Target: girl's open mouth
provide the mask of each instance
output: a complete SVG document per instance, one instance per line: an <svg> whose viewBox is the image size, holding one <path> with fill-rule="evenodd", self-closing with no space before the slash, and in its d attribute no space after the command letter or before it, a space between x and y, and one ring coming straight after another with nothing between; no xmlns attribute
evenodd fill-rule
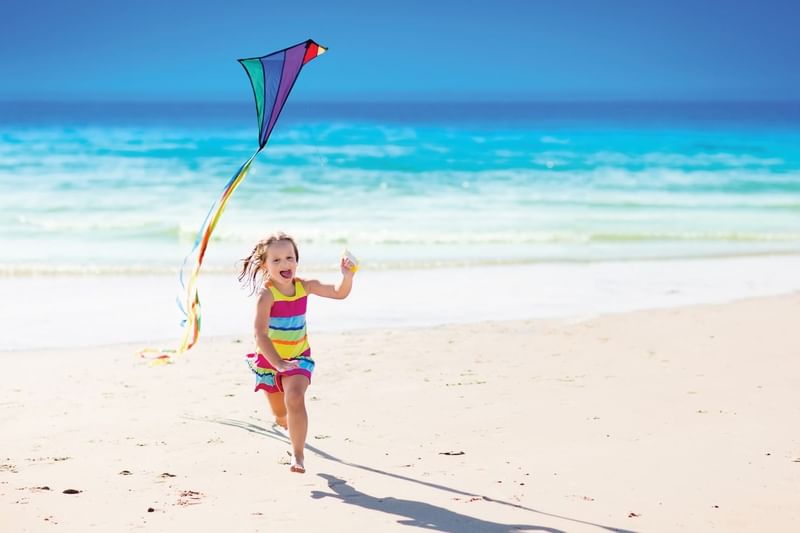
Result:
<svg viewBox="0 0 800 533"><path fill-rule="evenodd" d="M291 279L292 277L292 271L290 270L282 270L284 271L280 271L280 275L285 279Z"/></svg>

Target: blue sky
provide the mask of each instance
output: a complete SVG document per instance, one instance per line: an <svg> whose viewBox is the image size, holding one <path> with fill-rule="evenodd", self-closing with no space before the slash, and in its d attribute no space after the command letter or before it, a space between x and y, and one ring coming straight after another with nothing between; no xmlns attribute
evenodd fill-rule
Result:
<svg viewBox="0 0 800 533"><path fill-rule="evenodd" d="M331 51L307 66L292 98L312 100L485 99L545 100L643 99L715 100L797 100L800 93L800 14L790 1L760 0L675 0L658 2L643 0L483 0L309 1L231 0L227 2L171 1L5 0L0 11L0 100L239 100L250 96L248 81L236 58L262 55L312 37Z"/></svg>

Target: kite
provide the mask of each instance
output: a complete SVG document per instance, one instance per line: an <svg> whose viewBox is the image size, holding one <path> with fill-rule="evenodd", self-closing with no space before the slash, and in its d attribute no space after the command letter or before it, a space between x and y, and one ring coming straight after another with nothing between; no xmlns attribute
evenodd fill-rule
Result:
<svg viewBox="0 0 800 533"><path fill-rule="evenodd" d="M191 251L187 255L180 270L180 287L185 294L183 302L178 297L178 304L184 317L182 323L184 330L180 346L174 350L146 350L141 352L144 358L146 352L159 352L156 357L151 358L152 364L164 364L172 362L171 354L181 354L191 349L198 340L201 323L201 310L197 281L204 256L211 236L232 194L246 176L256 156L264 149L275 126L278 118L303 66L328 50L310 39L304 42L264 56L238 60L245 70L250 80L255 98L259 129L258 148L227 182L220 196L210 208L201 226ZM195 259L188 277L188 282L184 282L184 273L191 257Z"/></svg>

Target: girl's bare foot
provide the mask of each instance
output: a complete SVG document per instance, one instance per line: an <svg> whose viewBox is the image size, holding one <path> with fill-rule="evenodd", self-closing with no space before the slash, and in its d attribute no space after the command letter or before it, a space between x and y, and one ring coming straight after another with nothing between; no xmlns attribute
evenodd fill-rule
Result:
<svg viewBox="0 0 800 533"><path fill-rule="evenodd" d="M281 417L275 417L275 423L279 426L287 430L288 430L287 418L288 417L285 416Z"/></svg>
<svg viewBox="0 0 800 533"><path fill-rule="evenodd" d="M305 468L303 462L303 458L292 455L291 460L290 472L301 473L305 473Z"/></svg>

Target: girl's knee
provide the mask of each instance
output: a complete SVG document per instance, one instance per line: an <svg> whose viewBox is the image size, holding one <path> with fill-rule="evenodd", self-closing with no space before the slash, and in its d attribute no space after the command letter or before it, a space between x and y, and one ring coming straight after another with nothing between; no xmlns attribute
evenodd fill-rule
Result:
<svg viewBox="0 0 800 533"><path fill-rule="evenodd" d="M289 410L298 409L304 407L304 391L295 389L284 392L286 406Z"/></svg>

